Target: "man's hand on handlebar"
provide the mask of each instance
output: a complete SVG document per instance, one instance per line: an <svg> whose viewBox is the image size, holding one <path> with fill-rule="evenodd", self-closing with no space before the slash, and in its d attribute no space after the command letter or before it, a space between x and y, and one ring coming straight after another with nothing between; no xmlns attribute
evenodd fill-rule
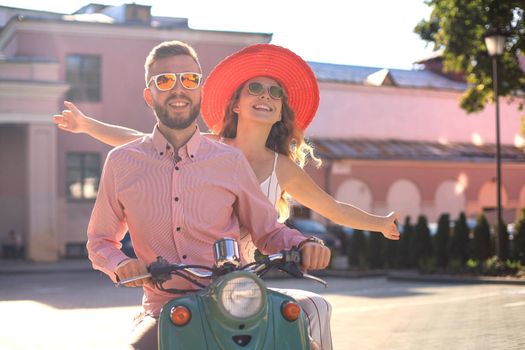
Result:
<svg viewBox="0 0 525 350"><path fill-rule="evenodd" d="M302 268L305 270L318 270L323 269L327 267L329 263L331 255L330 249L323 245L318 243L312 242L307 242L302 245L300 249L302 256Z"/></svg>
<svg viewBox="0 0 525 350"><path fill-rule="evenodd" d="M129 259L125 260L119 264L115 272L118 277L121 281L126 279L144 275L148 273L147 265L139 259ZM127 287L140 287L147 283L152 279L148 277L134 281L124 284Z"/></svg>

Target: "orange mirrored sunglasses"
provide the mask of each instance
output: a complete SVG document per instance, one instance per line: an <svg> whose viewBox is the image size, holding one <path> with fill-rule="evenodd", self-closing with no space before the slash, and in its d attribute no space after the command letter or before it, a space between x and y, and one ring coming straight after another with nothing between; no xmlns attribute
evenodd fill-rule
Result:
<svg viewBox="0 0 525 350"><path fill-rule="evenodd" d="M194 72L183 72L179 73L164 73L156 75L151 77L147 85L148 87L153 80L158 90L162 91L166 91L170 90L175 87L178 75L181 84L184 88L190 90L197 89L201 83L202 74Z"/></svg>

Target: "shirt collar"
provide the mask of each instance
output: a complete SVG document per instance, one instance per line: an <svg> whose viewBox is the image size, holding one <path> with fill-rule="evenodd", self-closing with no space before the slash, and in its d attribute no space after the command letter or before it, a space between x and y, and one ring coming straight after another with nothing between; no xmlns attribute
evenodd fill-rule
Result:
<svg viewBox="0 0 525 350"><path fill-rule="evenodd" d="M194 133L185 145L182 146L179 150L179 156L183 156L185 152L185 155L192 160L194 160L199 148L199 146L203 136L201 134L198 124ZM152 141L156 151L159 156L163 156L169 153L173 153L173 147L162 134L159 129L156 124L152 133Z"/></svg>

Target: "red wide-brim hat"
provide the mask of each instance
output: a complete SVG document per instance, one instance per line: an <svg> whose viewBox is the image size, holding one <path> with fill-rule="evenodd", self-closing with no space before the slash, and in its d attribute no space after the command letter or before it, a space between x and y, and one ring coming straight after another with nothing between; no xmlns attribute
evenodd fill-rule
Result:
<svg viewBox="0 0 525 350"><path fill-rule="evenodd" d="M298 127L303 130L309 125L316 113L319 103L319 87L314 73L308 64L303 59L293 52L285 48L270 44L257 44L245 48L229 56L220 62L210 73L203 86L202 97L201 113L206 124L211 130L218 131L222 122L227 104L237 89L248 80L258 76L266 76L275 80L284 88L290 106L295 112L295 121Z"/></svg>

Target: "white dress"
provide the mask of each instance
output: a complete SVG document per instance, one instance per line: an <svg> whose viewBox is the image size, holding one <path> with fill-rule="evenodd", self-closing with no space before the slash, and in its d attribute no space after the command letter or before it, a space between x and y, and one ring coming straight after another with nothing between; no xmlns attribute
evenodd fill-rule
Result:
<svg viewBox="0 0 525 350"><path fill-rule="evenodd" d="M265 194L269 201L276 206L281 196L281 188L278 182L276 172L276 168L278 157L278 153L274 153L274 162L272 172L268 178L260 184L261 191ZM243 260L247 263L253 262L256 248L251 238L250 234L246 230L242 230L241 235L240 250Z"/></svg>

